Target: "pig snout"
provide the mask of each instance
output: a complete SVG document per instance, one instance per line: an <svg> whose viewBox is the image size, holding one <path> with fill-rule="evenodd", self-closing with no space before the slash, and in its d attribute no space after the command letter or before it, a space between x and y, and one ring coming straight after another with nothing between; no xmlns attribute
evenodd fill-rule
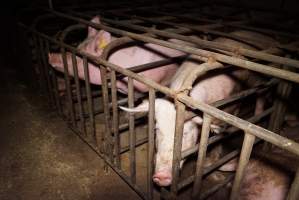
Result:
<svg viewBox="0 0 299 200"><path fill-rule="evenodd" d="M172 177L170 172L164 171L158 171L160 172L156 172L153 176L153 180L157 185L162 186L168 186L170 185L172 181Z"/></svg>

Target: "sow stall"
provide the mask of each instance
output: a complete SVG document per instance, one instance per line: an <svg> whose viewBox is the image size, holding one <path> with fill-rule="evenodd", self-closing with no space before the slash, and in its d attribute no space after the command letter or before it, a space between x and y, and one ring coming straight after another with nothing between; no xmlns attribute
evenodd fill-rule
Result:
<svg viewBox="0 0 299 200"><path fill-rule="evenodd" d="M200 9L192 3L184 4L174 3L162 6L138 5L131 9L126 3L117 5L95 5L91 6L62 8L55 10L41 9L31 23L18 23L28 34L32 47L32 55L35 62L34 67L42 88L47 92L50 104L68 124L70 128L92 147L105 162L104 170L113 169L142 199L153 199L160 195L165 199L188 198L205 199L229 183L233 183L229 199L237 199L246 166L256 144L269 151L277 147L285 150L295 157L299 157L299 144L279 134L288 105L280 99L288 99L293 85L299 83L298 69L299 65L298 57L299 37L295 32L281 31L284 27L250 17L251 11L223 6L216 7L203 4ZM172 63L181 63L187 56L180 56L125 69L107 61L110 53L123 46L144 43L156 44L198 56L202 63L198 69L186 77L184 90L175 91L137 74L139 72ZM194 81L205 74L216 69L231 66L239 67L266 75L269 81L254 88L250 88L225 99L209 105L191 98L188 92ZM158 187L153 184L152 178L154 167L155 141L155 100L157 96L171 98L176 106L176 120L172 175L173 179L170 187ZM107 44L100 58L75 48L84 38L88 26L107 31L119 38ZM242 116L235 116L221 110L227 105L236 104L265 93L276 93L276 98L261 114L254 116L250 110ZM193 117L203 112L203 123L199 143L190 149L181 152L184 121ZM205 157L210 146L224 141L237 135L244 136L241 147L231 151L207 168L204 168ZM240 157L236 173L230 173L222 183L201 190L205 177L236 157ZM275 38L277 42L266 45L257 38L248 38L230 34L233 30L249 30L269 35ZM143 99L149 99L149 114L129 114L126 121L126 114L119 109L121 105L133 108ZM251 50L243 48L235 48L212 40L217 37L225 37L252 45L260 50ZM48 63L48 52L60 52L63 60L64 74L57 72ZM296 166L292 166L294 178L288 193L288 199L299 199L299 174ZM90 84L88 63L92 63L100 68L102 82L101 86ZM211 118L216 118L226 123L221 133L217 134L210 133ZM118 93L115 81L124 77L128 77L128 94ZM179 162L189 157L194 161L190 165L191 173L183 175L184 167L180 171ZM150 87L148 94L134 91L133 81L138 81ZM84 80L79 79L76 56L83 58ZM71 54L74 76L70 76L66 54ZM94 15L100 15L102 24L96 24L89 21ZM170 38L187 42L191 45L169 42ZM224 13L219 16L212 11L216 9ZM62 81L64 87L58 86Z"/></svg>

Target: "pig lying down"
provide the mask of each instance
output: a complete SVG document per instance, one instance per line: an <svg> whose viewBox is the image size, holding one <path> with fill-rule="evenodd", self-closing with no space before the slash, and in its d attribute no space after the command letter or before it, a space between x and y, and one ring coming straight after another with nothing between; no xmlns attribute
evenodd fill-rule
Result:
<svg viewBox="0 0 299 200"><path fill-rule="evenodd" d="M174 105L171 101L164 99L159 98L155 99L156 139L155 172L154 170L153 181L158 185L163 186L167 186L171 185L172 179L173 146L174 142L176 110ZM236 92L240 91L244 82L254 87L256 83L259 84L259 79L255 84L253 80L253 75L246 70L238 70L228 73L214 72L206 74L199 78L194 84L189 94L194 99L209 104L227 98ZM286 177L282 174L277 173L271 166L266 167L263 163L252 159L249 163L243 184L245 190L247 185L254 186L263 182L263 187L256 187L255 191L247 192L242 190L240 194L240 199L275 199L279 200L284 198L286 191ZM202 123L202 119L199 115L184 123L182 147L182 151L193 147L198 141L199 127ZM184 74L189 74L201 64L192 59L197 56L190 56L182 65L174 76L170 85L172 89L180 90L183 82ZM135 108L130 108L120 107L127 112L147 112L149 109L149 102L146 100ZM216 41L229 45L251 49L255 49L245 44L225 38L218 38ZM245 31L236 31L231 34L243 35L256 37L261 34ZM259 99L256 103L255 115L263 112L263 103ZM222 167L222 171L235 171L236 165L230 163ZM211 128L213 132L217 132L217 127L213 119ZM207 154L206 163L213 163ZM184 161L181 161L180 166L182 168ZM234 113L237 109L230 111ZM268 38L262 35L259 37ZM269 196L269 194L274 195L276 196ZM223 51L223 53L228 53Z"/></svg>
<svg viewBox="0 0 299 200"><path fill-rule="evenodd" d="M147 43L143 45L124 47L114 52L109 56L108 61L113 64L126 68L162 60L168 58L179 56L185 54L179 51L154 44ZM104 48L111 42L117 38L113 37L110 33L103 30L97 30L89 26L88 31L88 37L76 48L98 57L102 55ZM179 66L175 63L144 71L139 74L151 79L156 82L164 85L169 82ZM60 53L49 53L49 63L58 71L64 72L62 56ZM99 68L89 62L89 70L90 82L97 85L101 85L101 77ZM77 62L79 79L84 79L84 75L83 60L77 56L76 58ZM127 93L127 78L117 81L117 87L121 92ZM140 82L134 81L134 86L137 91L142 92L148 91L148 87ZM71 55L69 52L67 55L68 70L70 75L74 77ZM99 17L95 17L90 21L100 24L100 20Z"/></svg>

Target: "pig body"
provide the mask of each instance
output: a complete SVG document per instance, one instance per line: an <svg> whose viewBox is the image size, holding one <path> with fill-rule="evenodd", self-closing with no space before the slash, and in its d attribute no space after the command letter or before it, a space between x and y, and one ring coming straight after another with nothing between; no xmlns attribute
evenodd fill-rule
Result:
<svg viewBox="0 0 299 200"><path fill-rule="evenodd" d="M108 57L108 61L113 64L120 66L124 68L128 68L161 60L168 58L179 56L185 54L179 51L154 44L146 43L122 48L114 52ZM99 31L90 27L89 26L88 36L78 47L78 49L86 52L94 56L100 57L105 47L112 41L116 39L109 33L103 30ZM179 65L175 63L144 71L139 74L151 79L163 85L167 84L175 73ZM98 67L89 62L89 72L90 82L97 85L101 84L101 76L99 67ZM64 72L63 62L61 54L55 53L51 53L49 56L49 63L58 71ZM80 57L76 56L79 78L84 79L84 74L83 61ZM127 78L117 81L117 87L121 92L127 93ZM134 80L134 88L140 92L144 92L148 91L148 87L141 83ZM67 59L69 75L74 76L72 64L71 53L66 54ZM100 23L99 17L96 17L91 21L95 23Z"/></svg>
<svg viewBox="0 0 299 200"><path fill-rule="evenodd" d="M267 199L276 200L283 200L286 198L289 186L290 186L290 178L288 173L277 166L267 162L263 159L258 157L252 157L249 161L246 167L240 190L238 197L239 200L269 200ZM237 159L233 159L233 160L221 167L219 170L228 172L229 171L236 171L238 163ZM216 199L217 193L216 193L209 198L211 199ZM232 183L231 185L230 183L226 189L231 190ZM228 195L227 197L223 197L220 199L229 199ZM230 192L225 192L228 194Z"/></svg>
<svg viewBox="0 0 299 200"><path fill-rule="evenodd" d="M153 177L154 182L161 186L167 186L171 184L171 180L172 166L175 123L176 110L172 102L164 99L156 99L155 105L156 129L156 144L157 150L155 162L155 173ZM226 73L210 73L202 76L195 82L190 92L190 96L196 100L209 104L228 97L234 93L239 91L245 83L251 86L254 86L260 83L261 79L256 80L248 70L240 70L238 69L228 74ZM185 122L184 126L182 146L182 151L194 146L197 142L199 130L197 124L202 124L202 118L198 116ZM198 62L193 59L197 57L192 55L191 55L182 65L174 76L170 85L172 89L180 91L184 80L185 76L191 73L196 67L200 67ZM216 41L236 47L241 47L249 49L255 49L254 47L226 38L218 38ZM123 108L125 110L131 112L141 112L148 111L148 102L146 101L135 108L131 109ZM263 101L257 101L255 113L258 114L263 110ZM249 37L251 32L245 31L238 32L233 32L232 34ZM251 37L256 37L261 34L253 33ZM221 51L224 53L231 54L230 52ZM268 37L264 36L262 37L265 39ZM183 165L183 161L181 161L181 166ZM217 129L217 125L213 127Z"/></svg>

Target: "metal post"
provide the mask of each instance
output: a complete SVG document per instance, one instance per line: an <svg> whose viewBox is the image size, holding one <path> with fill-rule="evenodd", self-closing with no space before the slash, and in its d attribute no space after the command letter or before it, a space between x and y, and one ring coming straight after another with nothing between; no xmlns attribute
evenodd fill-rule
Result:
<svg viewBox="0 0 299 200"><path fill-rule="evenodd" d="M245 134L243 143L240 157L239 162L234 180L233 186L230 197L230 200L238 200L238 197L240 189L244 175L244 172L248 162L249 162L250 156L255 139L255 136L245 131Z"/></svg>
<svg viewBox="0 0 299 200"><path fill-rule="evenodd" d="M195 180L193 187L192 193L192 197L195 198L199 196L202 179L203 171L203 166L206 155L207 148L208 144L209 132L210 132L211 116L204 114L200 141L199 145L197 161L196 165Z"/></svg>

